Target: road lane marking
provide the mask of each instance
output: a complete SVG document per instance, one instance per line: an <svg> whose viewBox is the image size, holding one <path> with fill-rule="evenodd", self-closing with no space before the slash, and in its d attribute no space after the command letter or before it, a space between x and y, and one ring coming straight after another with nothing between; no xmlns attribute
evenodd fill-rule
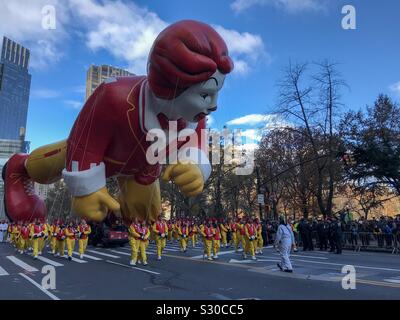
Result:
<svg viewBox="0 0 400 320"><path fill-rule="evenodd" d="M111 250L111 252L124 255L128 256L132 255L129 253L120 251L114 250L109 249L110 252Z"/></svg>
<svg viewBox="0 0 400 320"><path fill-rule="evenodd" d="M232 298L226 296L218 293L212 293L209 295L217 299L218 300L232 300Z"/></svg>
<svg viewBox="0 0 400 320"><path fill-rule="evenodd" d="M9 275L9 274L5 269L0 266L0 276L4 276Z"/></svg>
<svg viewBox="0 0 400 320"><path fill-rule="evenodd" d="M230 258L229 263L233 263L248 264L253 264L257 262L254 260L243 260L231 259Z"/></svg>
<svg viewBox="0 0 400 320"><path fill-rule="evenodd" d="M117 253L124 255L131 255L131 249L125 248L120 248L126 250L126 253L123 253L120 251L115 250L111 249L106 249L112 252ZM147 249L146 252L146 254L152 255L157 254L155 253L157 252L152 249Z"/></svg>
<svg viewBox="0 0 400 320"><path fill-rule="evenodd" d="M92 260L99 261L104 260L101 258L96 257L89 255L85 254L84 253L83 258L87 258ZM75 251L74 250L73 254L80 256L80 253ZM82 258L81 260L83 260Z"/></svg>
<svg viewBox="0 0 400 320"><path fill-rule="evenodd" d="M328 260L328 258L324 257L311 256L298 254L291 254L290 257L299 257L306 258L315 259ZM278 253L272 253L275 255L281 255Z"/></svg>
<svg viewBox="0 0 400 320"><path fill-rule="evenodd" d="M53 300L60 300L60 298L59 298L50 292L46 289L44 288L39 284L29 277L22 273L20 273L18 274L27 280L39 289Z"/></svg>
<svg viewBox="0 0 400 320"><path fill-rule="evenodd" d="M229 250L231 251L227 251L219 252L218 255L219 256L228 254L233 253L236 251L234 250ZM189 257L192 259L202 259L203 257L203 255L196 255L198 256Z"/></svg>
<svg viewBox="0 0 400 320"><path fill-rule="evenodd" d="M52 265L56 267L60 267L64 265L60 263L47 258L42 256L37 256L38 260L40 260L48 264Z"/></svg>
<svg viewBox="0 0 400 320"><path fill-rule="evenodd" d="M106 260L106 262L117 265L132 269L138 270L144 272L157 275L160 275L160 273L153 271L129 265L115 262L114 261Z"/></svg>
<svg viewBox="0 0 400 320"><path fill-rule="evenodd" d="M365 266L357 265L352 265L356 268L371 269L375 270L390 271L400 272L400 269L396 269L380 267ZM331 265L342 266L347 265L347 263L337 263L325 262L308 260L296 259L293 260L295 261L299 261L309 263L323 264L327 265Z"/></svg>
<svg viewBox="0 0 400 320"><path fill-rule="evenodd" d="M82 260L74 258L75 257L71 257L71 260L78 263L87 263L87 261ZM68 256L66 255L65 254L62 258L60 255L61 258L68 259ZM47 252L51 254L51 251L49 251ZM65 252L67 252L66 250Z"/></svg>
<svg viewBox="0 0 400 320"><path fill-rule="evenodd" d="M176 252L180 251L180 249L174 248L164 248L164 251L169 251ZM187 248L190 250L197 249L195 248Z"/></svg>
<svg viewBox="0 0 400 320"><path fill-rule="evenodd" d="M389 287L396 288L400 288L400 286L399 284L391 283L387 283L379 281L368 280L364 279L357 279L356 282L356 284L360 283L365 284L377 286Z"/></svg>
<svg viewBox="0 0 400 320"><path fill-rule="evenodd" d="M109 254L94 250L86 250L89 252L97 254L111 258L121 258L118 256Z"/></svg>
<svg viewBox="0 0 400 320"><path fill-rule="evenodd" d="M282 260L276 259L257 259L257 261L262 262L279 262Z"/></svg>
<svg viewBox="0 0 400 320"><path fill-rule="evenodd" d="M384 279L385 282L396 283L396 284L400 284L400 280L394 279Z"/></svg>
<svg viewBox="0 0 400 320"><path fill-rule="evenodd" d="M6 258L13 262L15 264L29 272L35 272L39 271L38 269L29 265L23 261L19 259L14 256L7 256Z"/></svg>

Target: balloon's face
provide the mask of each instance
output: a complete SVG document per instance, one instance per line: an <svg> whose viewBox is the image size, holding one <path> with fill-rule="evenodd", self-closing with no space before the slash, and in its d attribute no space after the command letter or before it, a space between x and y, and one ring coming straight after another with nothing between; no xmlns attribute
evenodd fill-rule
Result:
<svg viewBox="0 0 400 320"><path fill-rule="evenodd" d="M163 105L163 112L169 119L174 120L182 118L187 121L192 122L197 122L217 109L217 103L218 93L223 86L224 82L226 76L217 70L208 80L194 85L185 90L185 91L176 98L172 100L167 100L159 99Z"/></svg>

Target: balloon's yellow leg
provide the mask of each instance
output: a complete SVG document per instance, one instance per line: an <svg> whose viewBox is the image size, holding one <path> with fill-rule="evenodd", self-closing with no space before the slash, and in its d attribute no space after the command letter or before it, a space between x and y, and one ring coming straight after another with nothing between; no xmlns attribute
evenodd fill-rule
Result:
<svg viewBox="0 0 400 320"><path fill-rule="evenodd" d="M159 179L149 185L143 185L136 182L133 177L118 177L119 188L120 188L119 202L121 206L121 211L123 219L125 223L132 223L136 217L141 220L145 220L153 223L161 212L161 201Z"/></svg>

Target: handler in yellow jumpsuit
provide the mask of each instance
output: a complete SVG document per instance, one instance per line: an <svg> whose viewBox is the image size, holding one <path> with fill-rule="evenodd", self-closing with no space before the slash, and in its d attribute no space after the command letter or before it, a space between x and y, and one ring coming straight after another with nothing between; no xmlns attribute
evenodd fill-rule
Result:
<svg viewBox="0 0 400 320"><path fill-rule="evenodd" d="M216 222L212 230L214 236L213 237L213 259L218 259L218 254L220 249L221 235L220 229L217 223Z"/></svg>
<svg viewBox="0 0 400 320"><path fill-rule="evenodd" d="M262 230L262 226L259 220L255 218L256 239L256 254L263 254L262 247L263 249L263 243Z"/></svg>
<svg viewBox="0 0 400 320"><path fill-rule="evenodd" d="M16 249L16 251L21 251L20 247L21 245L21 233L22 223L20 220L16 225L16 227L14 233L14 238Z"/></svg>
<svg viewBox="0 0 400 320"><path fill-rule="evenodd" d="M187 222L185 221L183 221L178 227L177 229L179 237L180 237L180 244L181 252L186 252L187 250L187 244L189 233L189 227Z"/></svg>
<svg viewBox="0 0 400 320"><path fill-rule="evenodd" d="M56 227L56 232L57 244L57 251L56 256L66 257L65 256L65 238L66 240L65 229L66 229L64 223L60 223L59 226Z"/></svg>
<svg viewBox="0 0 400 320"><path fill-rule="evenodd" d="M168 223L168 233L167 237L169 242L171 243L172 242L173 230L173 224L170 220Z"/></svg>
<svg viewBox="0 0 400 320"><path fill-rule="evenodd" d="M28 241L30 234L30 230L27 223L24 223L21 227L19 241L19 251L22 255L26 250L28 245Z"/></svg>
<svg viewBox="0 0 400 320"><path fill-rule="evenodd" d="M195 248L197 243L197 237L198 229L195 222L193 221L192 221L189 227L189 237L192 243L192 247Z"/></svg>
<svg viewBox="0 0 400 320"><path fill-rule="evenodd" d="M204 224L200 226L200 233L203 237L204 251L204 255L207 255L207 259L211 261L212 261L211 253L213 241L214 234L213 233L211 221L208 221L204 226Z"/></svg>
<svg viewBox="0 0 400 320"><path fill-rule="evenodd" d="M30 237L32 240L33 255L34 259L37 259L39 252L39 239L43 237L44 237L44 228L40 221L37 218L35 222L31 227L30 232Z"/></svg>
<svg viewBox="0 0 400 320"><path fill-rule="evenodd" d="M17 242L19 234L18 225L15 223L14 222L11 226L11 233L10 231L11 237L11 242L16 249L18 244Z"/></svg>
<svg viewBox="0 0 400 320"><path fill-rule="evenodd" d="M178 220L173 223L173 241L174 243L178 241L179 241L179 237L178 230L179 227L181 222Z"/></svg>
<svg viewBox="0 0 400 320"><path fill-rule="evenodd" d="M76 237L77 231L74 227L73 222L70 222L68 226L65 230L66 241L67 247L68 260L72 261L72 257L75 246Z"/></svg>
<svg viewBox="0 0 400 320"><path fill-rule="evenodd" d="M146 250L150 233L150 229L147 226L145 221L142 221L142 223L138 223L136 218L136 221L131 225L129 229L131 249L131 258L130 265L136 265L138 261L138 255L140 251L140 260L143 261L143 265L147 265L147 259Z"/></svg>
<svg viewBox="0 0 400 320"><path fill-rule="evenodd" d="M257 239L257 233L255 227L251 218L249 218L246 223L244 227L244 229L246 240L246 245L244 257L247 258L246 254L250 254L252 259L256 261L255 252L255 246Z"/></svg>
<svg viewBox="0 0 400 320"><path fill-rule="evenodd" d="M43 233L43 237L39 238L39 255L41 255L43 250L44 250L45 245L47 238L48 240L49 231L48 224L42 222Z"/></svg>
<svg viewBox="0 0 400 320"><path fill-rule="evenodd" d="M227 239L227 235L229 231L229 225L225 222L227 221L221 221L220 226L219 224L221 235L221 245L226 248L228 246Z"/></svg>
<svg viewBox="0 0 400 320"><path fill-rule="evenodd" d="M58 222L53 222L50 226L49 239L50 247L52 254L54 254L56 253L57 245L57 228Z"/></svg>
<svg viewBox="0 0 400 320"><path fill-rule="evenodd" d="M244 231L244 226L242 220L239 218L238 217L236 224L236 230L237 242L237 246L239 249L240 245L243 249L243 251L245 250L245 246Z"/></svg>
<svg viewBox="0 0 400 320"><path fill-rule="evenodd" d="M146 250L149 244L150 229L152 229L148 226L146 221L142 221L140 226L139 233L141 235L138 242L138 248L137 253L138 255L137 260L142 262L145 267L147 264L147 257Z"/></svg>
<svg viewBox="0 0 400 320"><path fill-rule="evenodd" d="M235 249L235 252L238 252L238 245L237 234L236 223L230 219L229 224L231 235L230 245L232 246L233 245Z"/></svg>
<svg viewBox="0 0 400 320"><path fill-rule="evenodd" d="M157 249L157 260L161 260L161 256L166 245L166 241L168 234L169 236L168 226L165 220L160 216L159 216L156 222L153 224L152 228L154 235L155 233L155 238Z"/></svg>
<svg viewBox="0 0 400 320"><path fill-rule="evenodd" d="M28 245L28 251L33 251L33 239L29 236L28 242L27 247ZM28 227L30 231L34 225L34 223L32 222L28 224Z"/></svg>
<svg viewBox="0 0 400 320"><path fill-rule="evenodd" d="M88 241L88 238L91 232L91 229L90 224L89 226L83 218L81 222L81 223L78 227L78 233L79 237L78 242L79 251L80 259L83 259L86 249Z"/></svg>
<svg viewBox="0 0 400 320"><path fill-rule="evenodd" d="M136 265L137 259L138 244L136 243L139 241L140 235L136 230L140 228L139 223L137 218L135 218L134 222L130 225L128 230L129 236L128 235L129 243L131 248L131 252L130 265Z"/></svg>

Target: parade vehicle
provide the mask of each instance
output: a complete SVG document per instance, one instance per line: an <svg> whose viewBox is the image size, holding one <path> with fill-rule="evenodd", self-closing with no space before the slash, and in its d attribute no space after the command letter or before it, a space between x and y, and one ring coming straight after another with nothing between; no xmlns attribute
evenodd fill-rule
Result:
<svg viewBox="0 0 400 320"><path fill-rule="evenodd" d="M109 217L102 222L98 223L90 223L92 231L89 237L89 244L94 246L101 245L104 247L123 246L129 242L128 237L128 231L126 227L113 217Z"/></svg>

